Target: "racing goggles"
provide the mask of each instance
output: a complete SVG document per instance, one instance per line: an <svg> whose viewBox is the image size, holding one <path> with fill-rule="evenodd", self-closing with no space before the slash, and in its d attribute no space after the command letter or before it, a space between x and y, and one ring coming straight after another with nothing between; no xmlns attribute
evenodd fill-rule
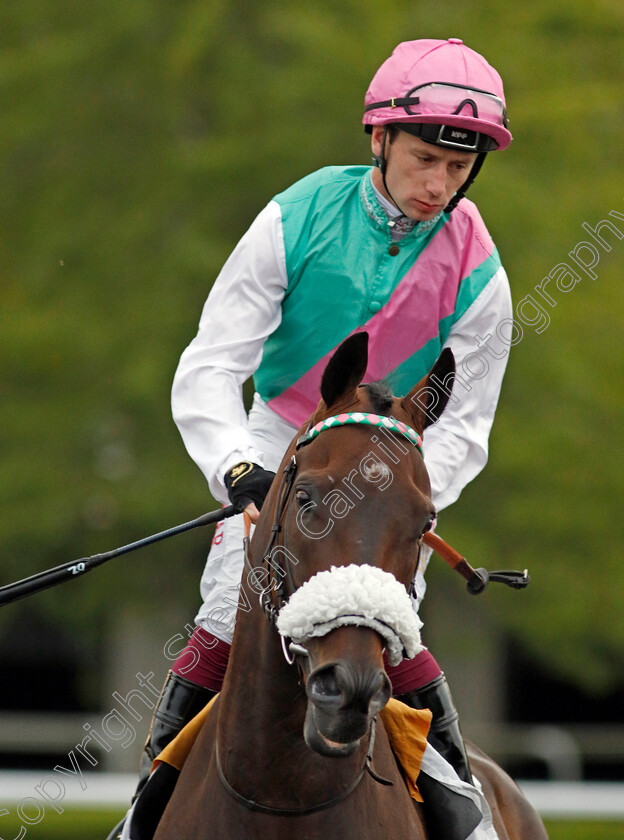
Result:
<svg viewBox="0 0 624 840"><path fill-rule="evenodd" d="M504 102L499 96L479 89L446 82L432 82L412 88L405 97L398 97L365 106L365 112L384 108L403 109L405 114L397 113L396 123L398 127L429 142L469 151L491 151L498 147L497 141L482 131L490 126L506 128L508 124ZM422 117L425 122L407 122L406 117ZM457 123L451 124L447 122L450 117L458 117Z"/></svg>

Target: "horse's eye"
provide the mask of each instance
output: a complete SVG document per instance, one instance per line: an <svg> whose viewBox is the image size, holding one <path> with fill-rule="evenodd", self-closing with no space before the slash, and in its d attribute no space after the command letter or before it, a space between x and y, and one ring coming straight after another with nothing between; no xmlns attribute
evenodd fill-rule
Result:
<svg viewBox="0 0 624 840"><path fill-rule="evenodd" d="M423 534L426 533L431 530L436 520L436 513L430 513L429 517L423 529Z"/></svg>
<svg viewBox="0 0 624 840"><path fill-rule="evenodd" d="M295 495L296 500L299 507L303 507L307 503L310 501L310 496L305 490L301 489L297 489Z"/></svg>

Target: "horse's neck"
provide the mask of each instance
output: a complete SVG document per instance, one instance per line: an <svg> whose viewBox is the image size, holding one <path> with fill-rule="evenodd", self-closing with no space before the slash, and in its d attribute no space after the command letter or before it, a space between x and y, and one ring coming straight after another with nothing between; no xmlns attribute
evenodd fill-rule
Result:
<svg viewBox="0 0 624 840"><path fill-rule="evenodd" d="M341 775L346 781L355 776L363 765L366 744L354 756L332 763L332 776L318 773L320 765L328 761L308 748L303 738L303 730L307 701L305 690L299 683L299 676L296 666L286 663L278 635L259 609L254 608L248 613L239 613L227 674L220 700L219 724L217 738L220 758L229 782L235 787L240 779L250 784L250 775L265 783L270 778L287 769L286 788L296 798L298 790L304 791L306 797L331 798L333 785Z"/></svg>
<svg viewBox="0 0 624 840"><path fill-rule="evenodd" d="M280 725L286 712L290 718L299 709L301 715L305 715L305 692L298 684L298 673L295 667L288 665L282 653L278 633L269 623L259 609L255 607L247 613L239 612L237 620L237 628L230 656L226 680L222 692L222 708L227 705L228 712L224 722L226 731L231 725L233 732L237 732L242 722L245 728L249 728L255 723L271 726Z"/></svg>

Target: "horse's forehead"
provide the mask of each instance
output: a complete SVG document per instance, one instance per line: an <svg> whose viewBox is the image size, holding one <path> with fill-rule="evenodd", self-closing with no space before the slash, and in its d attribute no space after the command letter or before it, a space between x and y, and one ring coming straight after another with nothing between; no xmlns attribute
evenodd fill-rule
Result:
<svg viewBox="0 0 624 840"><path fill-rule="evenodd" d="M416 447L401 435L366 424L345 424L336 426L321 433L307 446L302 447L296 455L300 470L330 475L335 479L348 474L355 468L368 480L381 482L385 474L389 477L388 485L403 476L411 482L416 478L417 484L428 485L427 474L422 457ZM398 420L403 418L393 415Z"/></svg>
<svg viewBox="0 0 624 840"><path fill-rule="evenodd" d="M422 459L411 445L403 440L401 435L391 435L372 426L357 424L332 428L332 434L321 433L310 446L302 447L297 456L300 467L331 474L332 483L343 475L350 475L355 467L367 481L378 482L384 487L384 475L388 474L387 486L394 482L404 470L397 465L402 462L404 467L413 464L404 475L413 480L412 469L416 469L416 482L428 494L428 478ZM378 403L379 398L364 385L356 389L356 399L317 414L311 422L317 422L329 416L342 413L360 413L387 416L411 425L411 419L403 407L401 398L391 397L391 405ZM355 429L362 430L354 435ZM396 437L396 445L391 441ZM382 399L388 399L384 393Z"/></svg>
<svg viewBox="0 0 624 840"><path fill-rule="evenodd" d="M365 387L358 389L358 402L357 407L352 410L356 411L371 412L379 415L392 417L397 420L405 422L409 425L412 421L402 404L402 399L398 397L392 397L392 403L390 408L384 406L382 410L379 405L369 395Z"/></svg>

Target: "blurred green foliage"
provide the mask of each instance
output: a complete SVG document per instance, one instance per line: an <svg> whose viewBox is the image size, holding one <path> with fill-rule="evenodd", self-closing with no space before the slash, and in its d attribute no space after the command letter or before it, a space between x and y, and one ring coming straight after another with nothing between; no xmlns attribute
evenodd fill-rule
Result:
<svg viewBox="0 0 624 840"><path fill-rule="evenodd" d="M491 155L472 192L497 243L519 302L588 235L583 228L624 210L621 77L624 7L616 0L531 0L511 7L484 0L471 3L392 0L320 0L305 7L293 0L163 0L23 1L0 8L0 59L2 186L0 190L1 334L0 568L3 583L132 540L197 515L213 505L202 477L186 455L169 415L169 388L179 355L194 333L203 301L220 266L251 220L274 193L323 164L368 161L369 149L359 126L364 91L375 69L401 39L460 36L499 69L505 80L514 143L506 154ZM499 631L519 636L548 667L603 690L621 683L624 650L621 485L624 460L618 429L623 420L620 269L624 244L611 235L612 251L602 250L594 281L586 276L567 294L548 286L557 304L547 307L551 325L541 333L528 326L512 354L492 439L490 466L443 519L443 534L479 565L529 567L535 582L523 596L488 593L488 618ZM208 535L194 534L107 567L83 581L37 596L39 607L87 633L129 601L153 612L164 599L187 599L191 616Z"/></svg>

